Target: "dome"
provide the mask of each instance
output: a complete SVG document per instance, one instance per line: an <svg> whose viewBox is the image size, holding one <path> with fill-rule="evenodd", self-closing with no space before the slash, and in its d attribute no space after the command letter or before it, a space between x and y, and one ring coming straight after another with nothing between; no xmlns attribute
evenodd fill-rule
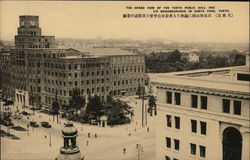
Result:
<svg viewBox="0 0 250 160"><path fill-rule="evenodd" d="M77 129L74 127L72 122L67 122L65 126L62 131L63 136L76 136L77 134Z"/></svg>

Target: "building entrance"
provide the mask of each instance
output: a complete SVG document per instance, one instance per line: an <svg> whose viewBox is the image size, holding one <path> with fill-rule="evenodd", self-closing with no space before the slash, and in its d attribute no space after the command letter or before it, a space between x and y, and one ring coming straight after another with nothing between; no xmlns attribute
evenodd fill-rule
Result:
<svg viewBox="0 0 250 160"><path fill-rule="evenodd" d="M242 148L242 138L240 132L236 129L232 127L229 127L225 129L223 133L223 160L241 160Z"/></svg>

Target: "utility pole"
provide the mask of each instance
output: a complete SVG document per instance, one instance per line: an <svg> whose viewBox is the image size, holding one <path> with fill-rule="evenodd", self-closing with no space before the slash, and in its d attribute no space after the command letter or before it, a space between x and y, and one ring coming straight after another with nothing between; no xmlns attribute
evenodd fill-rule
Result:
<svg viewBox="0 0 250 160"><path fill-rule="evenodd" d="M49 131L49 144L51 148L51 131Z"/></svg>
<svg viewBox="0 0 250 160"><path fill-rule="evenodd" d="M137 152L138 160L141 160L141 154L143 151L143 146L142 148L141 144L137 144L136 148L137 150Z"/></svg>
<svg viewBox="0 0 250 160"><path fill-rule="evenodd" d="M141 92L143 92L142 101L142 127L144 127L144 91Z"/></svg>
<svg viewBox="0 0 250 160"><path fill-rule="evenodd" d="M147 112L148 112L147 108L147 104L145 104L145 122L147 126Z"/></svg>

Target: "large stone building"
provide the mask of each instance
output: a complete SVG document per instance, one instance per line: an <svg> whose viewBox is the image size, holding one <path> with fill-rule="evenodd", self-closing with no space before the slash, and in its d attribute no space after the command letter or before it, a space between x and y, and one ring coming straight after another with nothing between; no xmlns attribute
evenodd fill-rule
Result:
<svg viewBox="0 0 250 160"><path fill-rule="evenodd" d="M20 25L18 29L18 35L15 36L15 49L10 50L10 57L5 59L9 59L9 65L1 64L1 66L5 66L1 72L7 72L9 81L3 81L5 86L11 86L7 89L15 99L17 105L24 105L29 106L31 97L34 98L34 104L44 104L48 107L54 100L56 92L60 104L68 104L73 88L79 88L83 96L88 96L96 94L100 96L104 101L109 94L114 96L131 95L135 93L139 85L144 85L145 78L145 67L144 56L135 54L115 48L96 48L86 49L82 48L78 49L57 47L54 36L42 36L41 28L39 26L39 16L20 16ZM0 59L4 59L2 55Z"/></svg>
<svg viewBox="0 0 250 160"><path fill-rule="evenodd" d="M206 160L245 160L250 159L249 151L250 135L250 92L249 65L247 66L202 70L190 71L162 74L150 74L150 81L157 90L157 108L158 112L157 131L157 160Z"/></svg>

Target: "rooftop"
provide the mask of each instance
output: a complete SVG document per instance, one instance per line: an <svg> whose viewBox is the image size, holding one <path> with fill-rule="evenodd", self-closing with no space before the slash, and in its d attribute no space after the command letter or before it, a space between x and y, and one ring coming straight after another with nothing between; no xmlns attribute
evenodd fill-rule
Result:
<svg viewBox="0 0 250 160"><path fill-rule="evenodd" d="M87 53L88 55L96 57L105 56L110 56L127 55L135 55L137 54L124 50L119 49L121 48L91 48L77 47L73 47L71 48L79 51L83 53ZM66 48L62 46L61 46L58 48Z"/></svg>
<svg viewBox="0 0 250 160"><path fill-rule="evenodd" d="M220 90L234 91L239 92L249 93L250 91L250 87L249 89L250 82L248 81L238 81L233 79L230 74L230 70L238 68L239 67L228 67L226 68L206 69L200 70L188 71L180 72L166 73L148 74L150 78L150 81L154 83L181 85L184 86L198 87L205 88Z"/></svg>

